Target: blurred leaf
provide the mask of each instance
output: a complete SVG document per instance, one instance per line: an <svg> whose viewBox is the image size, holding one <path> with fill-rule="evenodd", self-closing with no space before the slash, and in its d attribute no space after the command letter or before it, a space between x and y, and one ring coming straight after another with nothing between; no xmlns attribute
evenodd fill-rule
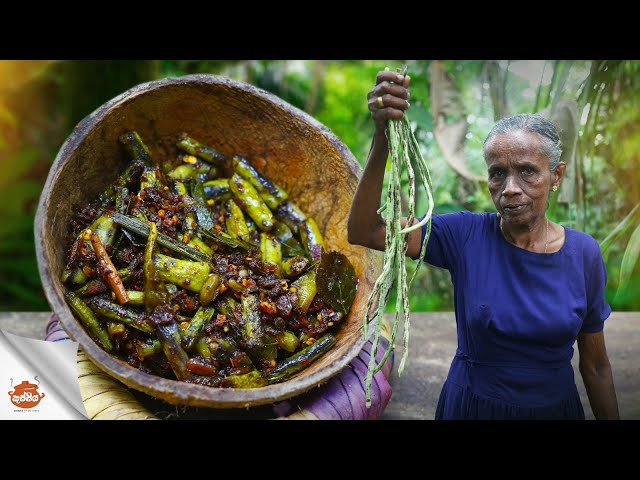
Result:
<svg viewBox="0 0 640 480"><path fill-rule="evenodd" d="M2 286L0 289L0 310L7 311L9 306L12 310L45 311L50 309L41 289L36 289L23 286L17 283L8 281L0 277L2 281Z"/></svg>
<svg viewBox="0 0 640 480"><path fill-rule="evenodd" d="M640 224L634 231L631 236L623 257L620 272L618 290L616 297L624 294L629 286L631 277L639 256L640 256Z"/></svg>
<svg viewBox="0 0 640 480"><path fill-rule="evenodd" d="M615 226L615 228L611 231L607 237L600 242L600 248L603 253L607 251L613 242L623 235L632 224L636 213L640 210L640 203L637 204L625 218Z"/></svg>
<svg viewBox="0 0 640 480"><path fill-rule="evenodd" d="M30 171L38 160L38 151L34 148L26 148L14 156L2 159L3 174L0 178L0 187L4 187L4 188L0 189L0 201L9 198L9 194L4 191L6 185L10 185L22 177ZM24 194L20 196L24 199ZM4 201L1 205L5 205Z"/></svg>
<svg viewBox="0 0 640 480"><path fill-rule="evenodd" d="M12 90L31 80L44 72L47 67L54 61L50 60L0 60L0 92L7 90Z"/></svg>

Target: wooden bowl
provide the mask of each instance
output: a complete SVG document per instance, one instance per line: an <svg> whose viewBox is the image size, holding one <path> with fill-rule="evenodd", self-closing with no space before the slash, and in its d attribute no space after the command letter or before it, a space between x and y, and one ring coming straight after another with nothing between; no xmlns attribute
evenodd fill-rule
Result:
<svg viewBox="0 0 640 480"><path fill-rule="evenodd" d="M78 124L61 148L51 168L39 202L35 223L36 250L40 276L48 301L67 332L99 368L132 388L174 404L219 408L245 407L271 403L303 393L325 382L338 373L357 355L364 344L361 328L369 294L381 269L382 257L378 252L348 244L346 226L349 209L361 169L348 148L324 125L276 96L250 85L215 75L191 75L146 83L134 87L100 107ZM166 379L139 371L101 349L88 335L63 299L65 288L60 280L64 259L70 218L77 207L92 199L117 177L128 161L117 140L120 135L131 130L137 131L148 145L154 158L177 153L173 143L178 133L182 131L228 155L241 154L250 159L256 168L287 190L291 198L301 209L314 217L323 233L327 248L344 253L353 264L360 281L350 313L337 333L337 345L311 366L286 382L253 389L214 388Z"/></svg>

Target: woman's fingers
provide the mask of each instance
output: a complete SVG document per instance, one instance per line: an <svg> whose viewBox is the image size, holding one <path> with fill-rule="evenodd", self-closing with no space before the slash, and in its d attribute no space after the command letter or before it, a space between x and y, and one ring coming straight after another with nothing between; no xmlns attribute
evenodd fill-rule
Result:
<svg viewBox="0 0 640 480"><path fill-rule="evenodd" d="M371 103L373 102L375 107L379 109L389 108L401 110L405 110L409 108L409 103L406 99L395 96L388 94L377 95L379 96L372 95L369 99L369 107L371 111Z"/></svg>
<svg viewBox="0 0 640 480"><path fill-rule="evenodd" d="M390 71L382 71L377 74L375 87L368 93L368 107L376 124L382 126L389 119L402 119L404 112L410 107L408 100L410 96L408 89L410 78L409 76L403 76Z"/></svg>
<svg viewBox="0 0 640 480"><path fill-rule="evenodd" d="M374 120L374 122L380 126L383 126L385 122L389 119L393 119L398 120L402 118L405 112L402 110L386 107L388 108L377 109L372 111L371 114Z"/></svg>
<svg viewBox="0 0 640 480"><path fill-rule="evenodd" d="M378 84L374 87L372 91L380 95L386 94L404 99L408 99L410 95L409 90L405 87L401 85L385 81Z"/></svg>
<svg viewBox="0 0 640 480"><path fill-rule="evenodd" d="M408 75L403 76L395 72L389 71L379 71L376 77L376 85L377 85L383 82L392 82L400 85L406 88L409 86L410 80L410 76Z"/></svg>

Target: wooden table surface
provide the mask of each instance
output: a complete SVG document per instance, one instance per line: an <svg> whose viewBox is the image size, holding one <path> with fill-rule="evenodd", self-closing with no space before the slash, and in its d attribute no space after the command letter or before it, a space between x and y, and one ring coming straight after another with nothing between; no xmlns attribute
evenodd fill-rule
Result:
<svg viewBox="0 0 640 480"><path fill-rule="evenodd" d="M455 321L453 312L416 312L411 315L412 332L409 348L409 357L404 374L399 378L395 367L391 379L393 395L382 419L400 420L405 419L433 419L440 391L456 348ZM613 369L621 419L640 419L640 312L614 312L605 324L605 337L607 349ZM46 312L26 312L0 313L0 329L26 337L42 339L46 323L51 313ZM577 365L577 347L573 362L577 385L588 420L593 417ZM396 353L398 361L402 352L399 346Z"/></svg>

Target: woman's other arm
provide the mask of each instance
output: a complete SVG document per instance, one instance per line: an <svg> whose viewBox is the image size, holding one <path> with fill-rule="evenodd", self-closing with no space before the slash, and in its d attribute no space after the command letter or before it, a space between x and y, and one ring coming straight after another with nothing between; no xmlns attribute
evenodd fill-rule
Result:
<svg viewBox="0 0 640 480"><path fill-rule="evenodd" d="M577 339L579 354L579 368L595 418L599 420L612 420L619 419L618 405L614 386L612 370L606 350L603 330L595 333L579 333Z"/></svg>

